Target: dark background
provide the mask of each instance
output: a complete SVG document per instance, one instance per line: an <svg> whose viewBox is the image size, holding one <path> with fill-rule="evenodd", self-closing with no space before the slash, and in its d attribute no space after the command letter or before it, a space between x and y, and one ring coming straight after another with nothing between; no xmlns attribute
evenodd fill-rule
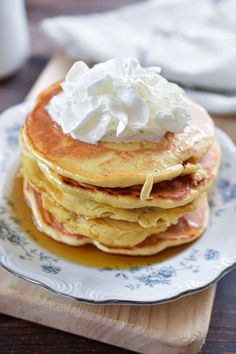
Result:
<svg viewBox="0 0 236 354"><path fill-rule="evenodd" d="M10 106L20 102L24 98L50 57L56 50L40 31L38 27L39 21L44 17L68 14L83 14L97 11L101 11L136 2L138 2L134 0L26 0L31 37L31 43L32 53L30 59L18 73L9 79L0 82L0 112ZM87 339L55 330L0 314L0 354L61 354L92 353L127 354L131 352ZM206 342L202 350L201 354L236 354L236 270L227 275L219 282L209 331Z"/></svg>

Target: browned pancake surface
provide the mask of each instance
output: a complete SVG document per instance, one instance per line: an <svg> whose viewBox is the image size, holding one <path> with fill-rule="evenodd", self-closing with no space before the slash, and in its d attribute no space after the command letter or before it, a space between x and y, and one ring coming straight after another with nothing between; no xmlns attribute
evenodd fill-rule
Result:
<svg viewBox="0 0 236 354"><path fill-rule="evenodd" d="M158 142L114 143L99 142L97 145L89 144L74 139L69 135L65 135L60 127L51 118L48 114L45 108L52 97L60 92L60 85L57 83L46 90L40 95L35 107L28 117L24 127L25 136L28 144L33 153L58 172L59 169L63 175L77 181L103 187L124 187L139 184L143 184L148 176L152 175L155 183L178 176L183 170L183 164L185 160L193 157L197 159L201 158L208 150L214 141L214 126L208 114L200 107L192 102L192 120L183 133L177 134L168 133Z"/></svg>

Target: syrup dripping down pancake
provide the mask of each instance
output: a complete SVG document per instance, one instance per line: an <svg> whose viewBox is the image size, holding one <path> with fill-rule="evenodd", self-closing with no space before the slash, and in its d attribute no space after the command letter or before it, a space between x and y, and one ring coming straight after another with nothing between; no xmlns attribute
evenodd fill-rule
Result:
<svg viewBox="0 0 236 354"><path fill-rule="evenodd" d="M142 186L138 185L125 188L104 188L81 184L58 174L43 163L39 163L39 167L43 172L46 178L63 193L67 193L75 195L81 199L89 199L101 203L107 204L115 207L129 209L147 207L174 208L189 203L198 197L202 193L210 188L217 175L220 161L220 149L218 144L216 141L209 151L202 159L200 162L201 168L193 175L185 175L177 177L172 180L154 184L149 197L147 200L140 200L140 194Z"/></svg>

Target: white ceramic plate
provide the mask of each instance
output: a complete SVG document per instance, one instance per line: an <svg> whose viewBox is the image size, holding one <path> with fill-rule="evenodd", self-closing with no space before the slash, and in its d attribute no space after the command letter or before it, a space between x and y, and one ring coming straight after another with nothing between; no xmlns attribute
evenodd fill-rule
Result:
<svg viewBox="0 0 236 354"><path fill-rule="evenodd" d="M222 149L222 162L221 171L213 193L211 193L211 210L209 227L202 237L180 253L162 262L150 266L134 267L124 270L108 268L92 268L73 263L57 257L43 249L28 236L21 228L19 222L12 217L11 205L8 198L17 165L16 161L19 150L17 140L18 131L25 117L29 104L24 103L8 110L0 116L0 182L1 186L0 195L0 265L12 273L29 281L36 283L52 292L86 302L97 303L154 304L169 301L190 293L196 292L209 286L218 280L236 264L236 245L235 228L236 206L236 148L227 135L221 131L217 132Z"/></svg>

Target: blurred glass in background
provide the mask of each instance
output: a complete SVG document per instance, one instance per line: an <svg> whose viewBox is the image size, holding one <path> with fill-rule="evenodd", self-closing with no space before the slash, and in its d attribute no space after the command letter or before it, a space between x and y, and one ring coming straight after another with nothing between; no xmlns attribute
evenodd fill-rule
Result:
<svg viewBox="0 0 236 354"><path fill-rule="evenodd" d="M0 80L9 76L21 67L21 66L29 56L29 34L26 16L25 5L23 0L0 0Z"/></svg>

